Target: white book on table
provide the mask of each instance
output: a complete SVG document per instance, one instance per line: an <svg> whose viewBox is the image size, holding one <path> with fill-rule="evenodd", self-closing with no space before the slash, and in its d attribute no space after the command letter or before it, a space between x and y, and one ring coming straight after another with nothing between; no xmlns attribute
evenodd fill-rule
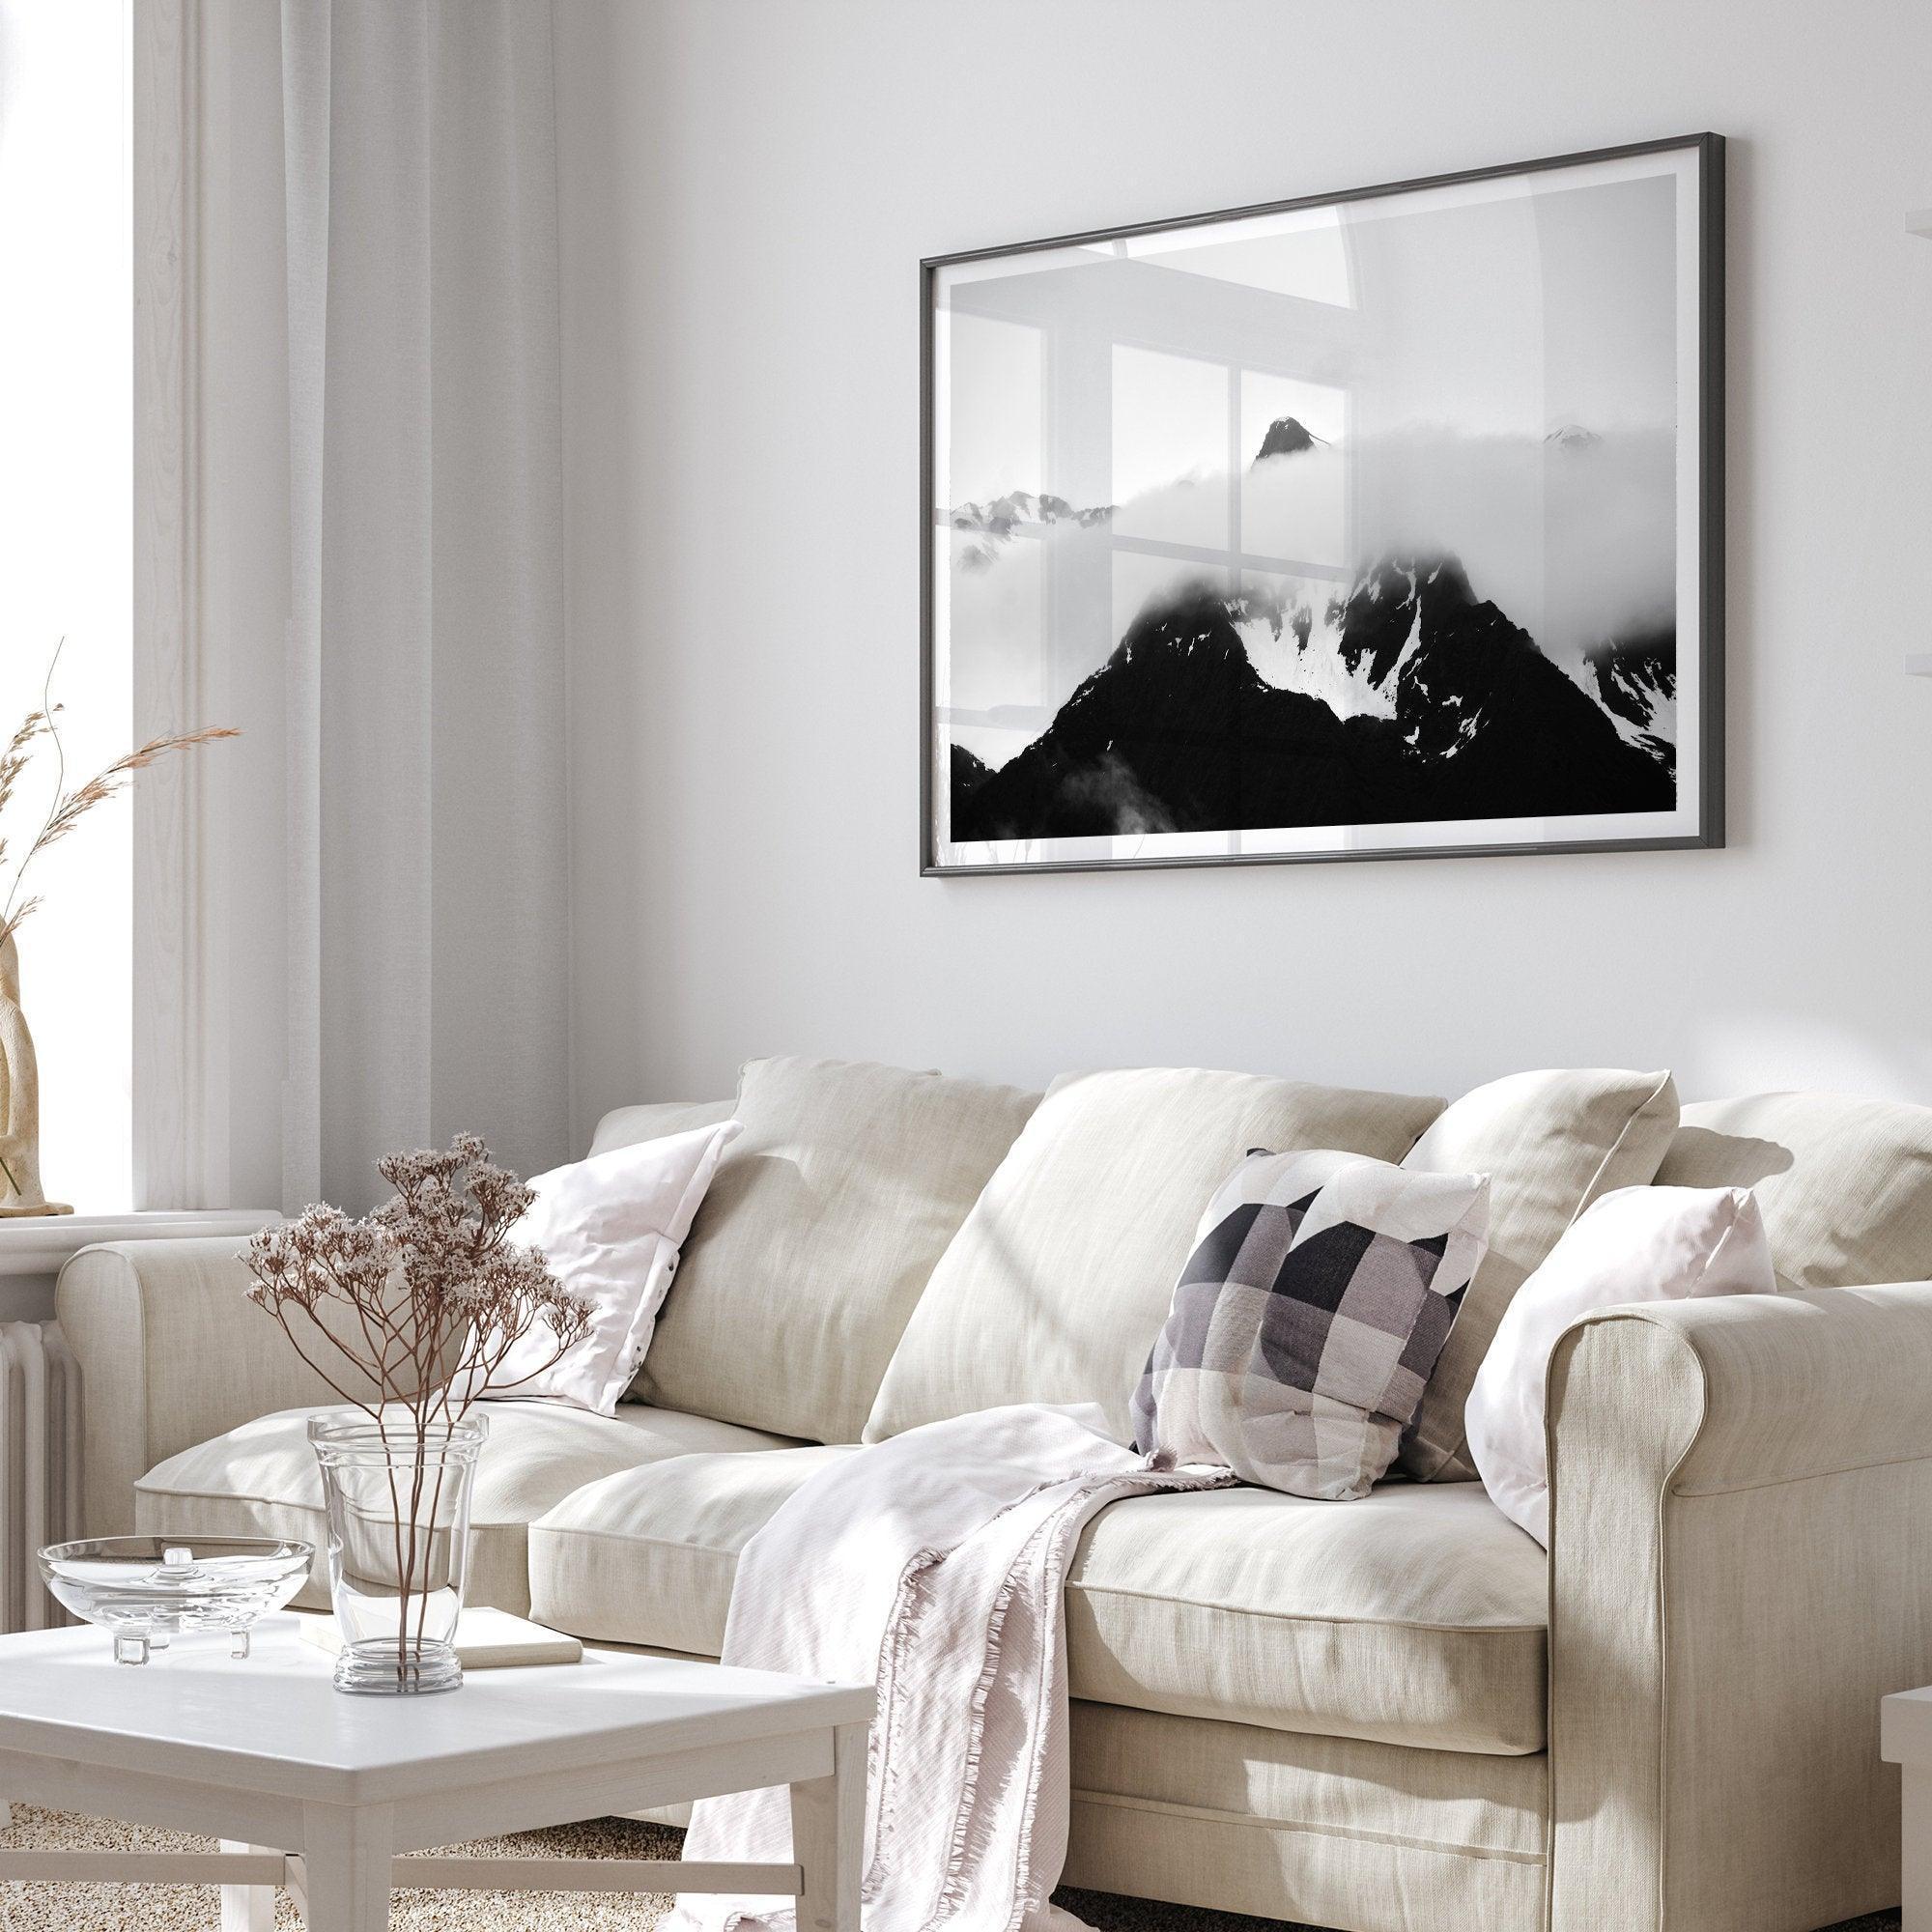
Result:
<svg viewBox="0 0 1932 1932"><path fill-rule="evenodd" d="M577 1663L582 1659L581 1640L496 1608L467 1606L460 1614L455 1642L459 1662L466 1670L546 1664ZM327 1652L338 1653L342 1642L334 1616L298 1613L302 1637Z"/></svg>

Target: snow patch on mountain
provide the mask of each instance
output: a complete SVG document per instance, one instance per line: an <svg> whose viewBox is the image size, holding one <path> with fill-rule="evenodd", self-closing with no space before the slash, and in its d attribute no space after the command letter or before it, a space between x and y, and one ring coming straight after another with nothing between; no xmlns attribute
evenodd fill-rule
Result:
<svg viewBox="0 0 1932 1932"><path fill-rule="evenodd" d="M1229 615L1256 674L1273 688L1319 699L1339 719L1411 717L1419 707L1438 713L1435 755L1453 758L1475 739L1487 721L1487 706L1453 688L1421 687L1425 611L1437 596L1454 606L1470 597L1467 581L1456 559L1383 559L1364 572L1343 595L1329 580L1276 579L1226 601ZM1673 642L1666 634L1623 640L1604 639L1577 662L1560 666L1569 680L1605 718L1621 740L1667 770L1674 769L1677 718ZM1447 666L1438 654L1430 660L1429 686L1442 686Z"/></svg>
<svg viewBox="0 0 1932 1932"><path fill-rule="evenodd" d="M1677 731L1677 714L1674 637L1654 635L1622 639L1605 639L1586 650L1580 663L1569 668L1574 681L1602 708L1625 743L1642 751L1669 769L1674 765Z"/></svg>
<svg viewBox="0 0 1932 1932"><path fill-rule="evenodd" d="M1331 581L1281 579L1229 602L1230 616L1257 675L1272 687L1321 700L1341 719L1362 716L1391 719L1396 715L1393 694L1375 685L1364 664L1350 668L1341 652L1343 605Z"/></svg>

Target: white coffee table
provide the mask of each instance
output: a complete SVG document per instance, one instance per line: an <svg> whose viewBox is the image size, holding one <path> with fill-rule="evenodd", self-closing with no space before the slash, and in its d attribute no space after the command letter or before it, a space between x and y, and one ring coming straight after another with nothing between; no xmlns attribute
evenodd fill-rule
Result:
<svg viewBox="0 0 1932 1932"><path fill-rule="evenodd" d="M1881 1758L1902 1768L1902 1906L1901 1932L1932 1932L1932 1689L1918 1689L1885 1696L1881 1705Z"/></svg>
<svg viewBox="0 0 1932 1932"><path fill-rule="evenodd" d="M292 1617L258 1624L251 1658L232 1661L226 1637L182 1639L146 1666L115 1665L104 1632L77 1628L0 1637L0 1791L7 1799L218 1836L216 1854L0 1851L0 1880L221 1884L227 1932L268 1932L276 1885L295 1890L312 1932L369 1932L387 1925L390 1886L550 1889L733 1891L797 1899L800 1932L857 1932L867 1746L874 1690L697 1662L590 1649L582 1664L474 1671L455 1693L397 1698L339 1695L330 1685L331 1659L298 1638ZM778 1784L791 1786L793 1864L737 1864L647 1861L417 1859L395 1870L399 1852Z"/></svg>

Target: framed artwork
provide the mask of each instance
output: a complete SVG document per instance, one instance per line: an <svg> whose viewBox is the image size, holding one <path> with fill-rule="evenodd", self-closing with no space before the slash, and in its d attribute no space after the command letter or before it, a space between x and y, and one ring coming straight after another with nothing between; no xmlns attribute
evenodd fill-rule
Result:
<svg viewBox="0 0 1932 1932"><path fill-rule="evenodd" d="M1722 840L1722 141L1707 134L925 261L923 265L923 869L935 873L1721 844Z"/></svg>

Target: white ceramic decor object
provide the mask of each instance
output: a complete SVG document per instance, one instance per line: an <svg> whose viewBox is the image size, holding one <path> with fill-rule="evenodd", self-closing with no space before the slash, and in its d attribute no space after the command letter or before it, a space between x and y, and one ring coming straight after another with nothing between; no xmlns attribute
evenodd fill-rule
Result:
<svg viewBox="0 0 1932 1932"><path fill-rule="evenodd" d="M483 1395L492 1398L546 1397L611 1416L644 1358L686 1236L727 1145L741 1130L737 1120L727 1120L655 1140L620 1147L530 1179L538 1199L511 1231L508 1239L542 1250L558 1281L591 1310L588 1331L559 1357L549 1322L539 1320L511 1347Z"/></svg>
<svg viewBox="0 0 1932 1932"><path fill-rule="evenodd" d="M1757 1204L1747 1189L1635 1186L1607 1195L1578 1217L1511 1300L1475 1379L1464 1415L1470 1453L1487 1490L1501 1511L1547 1547L1549 1538L1545 1410L1546 1377L1552 1349L1563 1331L1591 1313L1620 1305L1718 1294L1777 1292L1770 1250Z"/></svg>

